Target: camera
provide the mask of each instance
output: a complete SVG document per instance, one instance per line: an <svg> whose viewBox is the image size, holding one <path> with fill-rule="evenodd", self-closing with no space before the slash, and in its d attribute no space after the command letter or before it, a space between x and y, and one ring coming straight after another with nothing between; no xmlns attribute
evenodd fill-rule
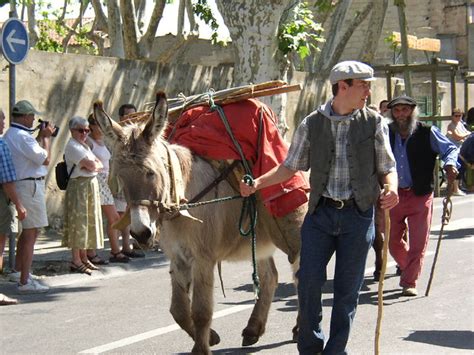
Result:
<svg viewBox="0 0 474 355"><path fill-rule="evenodd" d="M44 128L48 125L49 121L46 121L39 119L39 125L35 128L38 130L40 130ZM54 130L52 134L52 137L56 137L59 131L59 127L58 127L54 125Z"/></svg>

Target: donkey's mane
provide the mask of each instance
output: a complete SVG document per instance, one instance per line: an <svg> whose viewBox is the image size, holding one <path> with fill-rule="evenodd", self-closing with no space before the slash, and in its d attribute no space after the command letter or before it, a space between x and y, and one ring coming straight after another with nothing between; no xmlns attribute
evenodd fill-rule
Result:
<svg viewBox="0 0 474 355"><path fill-rule="evenodd" d="M122 146L119 151L120 155L120 160L125 164L134 164L138 161L147 162L149 166L153 166L149 157L150 153L156 153L165 157L162 161L168 161L166 150L166 147L175 152L179 160L183 177L186 184L189 180L193 159L192 153L188 148L175 144L170 144L160 136L156 138L151 146L145 141L141 135L146 124L131 123L122 127L125 140L121 143Z"/></svg>

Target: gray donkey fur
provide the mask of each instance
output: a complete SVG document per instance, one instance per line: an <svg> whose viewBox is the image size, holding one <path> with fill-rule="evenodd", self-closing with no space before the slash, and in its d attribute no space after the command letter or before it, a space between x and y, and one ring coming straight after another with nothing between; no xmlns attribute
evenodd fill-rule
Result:
<svg viewBox="0 0 474 355"><path fill-rule="evenodd" d="M217 263L224 260L251 260L251 239L239 236L238 226L242 200L235 200L193 208L189 213L202 222L181 216L167 219L156 207L132 202L139 200L160 201L166 204L171 202L171 182L169 164L169 150L177 154L184 182L186 199L198 194L219 175L219 171L207 161L193 154L187 148L169 143L161 138L161 134L167 123L167 101L164 93L158 93L153 113L144 124L132 124L122 127L107 116L100 102L94 105L94 114L112 148L111 169L120 181L130 207L131 227L132 235L142 244L149 244L155 236L158 224L160 228L160 244L170 261L172 292L170 311L175 320L195 341L192 354L210 354L210 346L220 343L219 335L211 327L214 303L213 296L214 272ZM257 245L258 271L261 287L260 293L247 325L242 332L243 345L252 345L263 335L270 307L278 282L278 276L273 257L276 245L289 256L295 272L299 261L300 240L299 231L307 208L306 204L283 218L273 218L259 200L258 204ZM236 191L227 180L222 182L201 199L205 200L235 195Z"/></svg>

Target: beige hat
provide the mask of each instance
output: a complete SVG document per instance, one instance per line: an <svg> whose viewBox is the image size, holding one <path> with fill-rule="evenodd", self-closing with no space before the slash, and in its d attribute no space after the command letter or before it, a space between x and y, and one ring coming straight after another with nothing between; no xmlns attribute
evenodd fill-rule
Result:
<svg viewBox="0 0 474 355"><path fill-rule="evenodd" d="M34 107L29 101L25 100L20 100L22 101L19 101L13 106L12 111L13 114L24 115L34 114L37 115L41 115L42 113L36 110Z"/></svg>
<svg viewBox="0 0 474 355"><path fill-rule="evenodd" d="M368 65L361 62L355 61L344 61L336 64L331 70L329 77L330 82L332 85L336 84L339 80L353 79L357 79L367 81L371 81L375 80L374 76L374 72L373 68Z"/></svg>

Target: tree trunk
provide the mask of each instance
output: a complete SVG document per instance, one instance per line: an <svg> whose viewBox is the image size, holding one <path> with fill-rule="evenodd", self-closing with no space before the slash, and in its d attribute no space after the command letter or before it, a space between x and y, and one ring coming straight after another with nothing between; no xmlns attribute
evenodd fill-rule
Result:
<svg viewBox="0 0 474 355"><path fill-rule="evenodd" d="M129 0L120 0L120 7L123 25L123 34L125 54L126 59L139 59L139 51L138 44L137 29L135 17L135 10L134 3Z"/></svg>
<svg viewBox="0 0 474 355"><path fill-rule="evenodd" d="M373 7L372 12L365 37L361 49L359 56L360 60L367 63L372 63L374 59L378 45L380 37L381 37L388 4L388 0L372 0Z"/></svg>
<svg viewBox="0 0 474 355"><path fill-rule="evenodd" d="M322 49L315 67L315 72L320 73L328 70L328 64L332 57L337 43L336 39L337 35L344 24L346 15L347 12L352 3L352 0L348 0L339 2L333 15L330 28L326 33L327 35L325 44Z"/></svg>
<svg viewBox="0 0 474 355"><path fill-rule="evenodd" d="M362 11L358 12L356 16L350 21L345 31L341 36L336 46L333 51L331 58L328 62L323 70L324 73L329 71L339 60L346 46L352 35L356 29L366 18L371 11L373 6L373 2L369 2Z"/></svg>
<svg viewBox="0 0 474 355"><path fill-rule="evenodd" d="M195 18L192 1L190 0L185 0L185 6L188 19L190 26L190 34L194 35L198 35L198 26L195 20Z"/></svg>
<svg viewBox="0 0 474 355"><path fill-rule="evenodd" d="M140 55L143 59L149 57L151 52L156 35L156 32L163 15L164 8L166 4L166 0L156 0L146 33L142 36L139 42Z"/></svg>
<svg viewBox="0 0 474 355"><path fill-rule="evenodd" d="M27 5L28 28L29 38L29 46L33 48L36 44L39 38L39 30L36 22L35 13L35 8L36 6L35 1L30 1Z"/></svg>
<svg viewBox="0 0 474 355"><path fill-rule="evenodd" d="M125 56L124 43L120 11L117 0L107 0L108 26L108 32L110 44L109 56L113 57L124 58Z"/></svg>
<svg viewBox="0 0 474 355"><path fill-rule="evenodd" d="M177 27L177 31L176 38L178 42L183 39L184 33L184 29L185 9L185 0L178 0L179 2L178 10Z"/></svg>
<svg viewBox="0 0 474 355"><path fill-rule="evenodd" d="M217 0L216 4L230 33L235 50L236 58L234 70L234 82L235 86L280 79L285 81L288 68L287 62L283 58L278 49L278 40L277 36L280 19L285 9L295 2L291 0L273 0L269 1L249 0L243 5L241 1L233 0ZM285 95L276 95L262 101L269 103L279 118L279 130L284 134L287 129L284 111L284 107L286 99Z"/></svg>

